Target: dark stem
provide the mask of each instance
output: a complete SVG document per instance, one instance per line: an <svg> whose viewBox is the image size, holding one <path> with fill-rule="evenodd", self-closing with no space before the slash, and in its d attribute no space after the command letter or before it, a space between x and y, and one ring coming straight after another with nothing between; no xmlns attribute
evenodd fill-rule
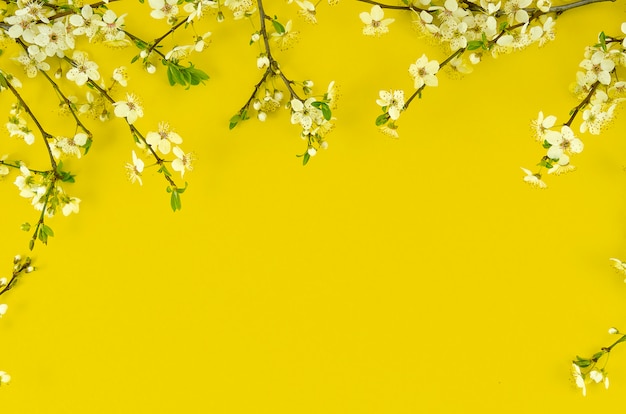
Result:
<svg viewBox="0 0 626 414"><path fill-rule="evenodd" d="M589 92L585 98L575 107L570 117L567 122L562 124L569 127L572 123L578 114L581 109L588 105L596 90L601 83L597 80L591 87Z"/></svg>
<svg viewBox="0 0 626 414"><path fill-rule="evenodd" d="M52 169L56 172L57 168L57 165L52 153L48 140L53 137L53 136L46 131L40 123L30 108L8 79L4 78L7 86L18 100L20 104L29 115L36 125L40 132L42 136L47 149Z"/></svg>

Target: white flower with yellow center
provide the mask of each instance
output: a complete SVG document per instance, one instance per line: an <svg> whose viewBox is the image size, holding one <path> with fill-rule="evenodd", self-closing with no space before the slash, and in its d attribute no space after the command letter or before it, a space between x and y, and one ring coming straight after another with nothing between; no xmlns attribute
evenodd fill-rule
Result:
<svg viewBox="0 0 626 414"><path fill-rule="evenodd" d="M384 19L384 12L381 6L377 5L374 5L369 13L367 12L362 12L359 16L361 20L365 25L363 28L363 34L369 36L379 36L389 32L388 26L396 20L392 18Z"/></svg>
<svg viewBox="0 0 626 414"><path fill-rule="evenodd" d="M143 117L143 109L139 102L138 98L134 94L128 93L126 94L127 100L125 101L119 101L114 104L114 112L117 117L126 118L129 124L133 124L139 117Z"/></svg>
<svg viewBox="0 0 626 414"><path fill-rule="evenodd" d="M415 63L410 65L409 70L410 75L414 78L414 88L419 89L425 85L428 86L438 86L438 81L436 74L439 70L439 62L435 60L428 60L427 56L424 53Z"/></svg>
<svg viewBox="0 0 626 414"><path fill-rule="evenodd" d="M161 122L159 125L158 132L148 132L146 136L146 140L149 145L165 155L171 152L171 144L181 144L183 141L179 134L175 132L171 131L170 126L167 122Z"/></svg>
<svg viewBox="0 0 626 414"><path fill-rule="evenodd" d="M546 141L552 146L548 149L547 156L554 160L559 160L559 164L566 165L569 163L569 154L577 154L583 151L584 146L581 140L575 136L573 132L569 126L565 125L562 128L560 133L551 130L546 136Z"/></svg>
<svg viewBox="0 0 626 414"><path fill-rule="evenodd" d="M378 93L380 98L376 100L376 103L382 107L386 108L386 111L392 120L397 120L399 117L401 112L404 108L405 101L404 100L404 90L390 90L388 91L382 90Z"/></svg>
<svg viewBox="0 0 626 414"><path fill-rule="evenodd" d="M185 171L191 171L193 168L192 163L194 159L194 155L190 153L186 153L179 147L177 146L173 148L173 152L176 157L177 158L173 160L171 165L173 170L181 173L181 179L184 175Z"/></svg>
<svg viewBox="0 0 626 414"><path fill-rule="evenodd" d="M522 171L527 175L524 177L524 181L530 185L537 188L543 189L547 187L547 184L541 180L541 175L537 173L534 173L531 171L522 167Z"/></svg>
<svg viewBox="0 0 626 414"><path fill-rule="evenodd" d="M144 161L137 157L137 156L134 150L132 152L132 163L127 163L125 167L127 172L127 175L132 184L137 181L142 185L141 175L144 169Z"/></svg>

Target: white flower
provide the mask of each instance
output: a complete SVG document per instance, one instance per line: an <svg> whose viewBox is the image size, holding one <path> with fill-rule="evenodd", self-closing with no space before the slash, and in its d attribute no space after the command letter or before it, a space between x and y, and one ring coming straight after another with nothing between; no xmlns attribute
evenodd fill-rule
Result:
<svg viewBox="0 0 626 414"><path fill-rule="evenodd" d="M572 373L574 377L575 381L577 387L582 389L582 392L583 396L586 396L586 388L584 374L582 374L579 366L574 363L572 365L573 372Z"/></svg>
<svg viewBox="0 0 626 414"><path fill-rule="evenodd" d="M587 70L587 77L594 82L597 80L604 85L609 85L611 80L610 74L615 67L615 62L607 57L604 51L598 50L588 59L583 60L580 64L580 66Z"/></svg>
<svg viewBox="0 0 626 414"><path fill-rule="evenodd" d="M148 144L152 147L156 149L164 155L169 153L171 149L171 144L181 144L183 141L179 134L170 130L170 125L166 122L160 122L158 132L148 132L146 136L146 140Z"/></svg>
<svg viewBox="0 0 626 414"><path fill-rule="evenodd" d="M91 5L84 5L81 10L81 14L72 14L69 18L70 24L76 28L71 33L76 36L85 35L90 41L95 36L101 24L102 19L99 14L94 14Z"/></svg>
<svg viewBox="0 0 626 414"><path fill-rule="evenodd" d="M603 373L597 370L593 370L589 372L589 375L590 379L597 383L598 383L603 380Z"/></svg>
<svg viewBox="0 0 626 414"><path fill-rule="evenodd" d="M262 55L257 58L257 67L258 69L262 69L266 68L270 65L270 61L267 55Z"/></svg>
<svg viewBox="0 0 626 414"><path fill-rule="evenodd" d="M544 115L542 111L540 111L537 119L532 122L532 126L537 140L542 141L545 139L546 131L553 127L557 119L555 115L550 115L544 118Z"/></svg>
<svg viewBox="0 0 626 414"><path fill-rule="evenodd" d="M300 7L299 14L309 23L313 24L317 23L316 14L316 6L308 0L300 1L296 0L296 4Z"/></svg>
<svg viewBox="0 0 626 414"><path fill-rule="evenodd" d="M134 150L132 152L132 163L127 163L125 167L126 169L129 180L133 183L137 180L141 186L142 183L141 175L143 171L144 167L144 161L137 157L137 156Z"/></svg>
<svg viewBox="0 0 626 414"><path fill-rule="evenodd" d="M6 304L0 304L0 318L5 314L8 308L8 305Z"/></svg>
<svg viewBox="0 0 626 414"><path fill-rule="evenodd" d="M125 87L127 86L128 73L126 67L122 66L119 67L114 69L112 77L114 80L122 86Z"/></svg>
<svg viewBox="0 0 626 414"><path fill-rule="evenodd" d="M383 34L388 33L389 30L387 26L396 20L392 18L384 19L384 12L380 5L374 5L371 9L370 13L366 12L362 12L359 16L361 20L365 25L363 28L363 34L370 36L379 36Z"/></svg>
<svg viewBox="0 0 626 414"><path fill-rule="evenodd" d="M72 57L76 65L69 70L66 75L67 79L75 82L79 86L84 85L89 79L94 80L100 80L100 75L98 71L98 65L92 61L88 61L86 53L75 51Z"/></svg>
<svg viewBox="0 0 626 414"><path fill-rule="evenodd" d="M550 0L537 0L537 8L544 13L548 13L551 6L552 5Z"/></svg>
<svg viewBox="0 0 626 414"><path fill-rule="evenodd" d="M291 120L291 124L300 124L303 129L303 134L307 135L310 131L314 123L321 124L323 120L323 116L320 110L312 106L312 103L317 100L312 97L303 102L298 99L291 99L291 106L292 111Z"/></svg>
<svg viewBox="0 0 626 414"><path fill-rule="evenodd" d="M542 189L546 188L548 186L541 179L541 175L537 173L533 173L529 170L522 167L522 170L526 175L523 179L525 182L534 187Z"/></svg>
<svg viewBox="0 0 626 414"><path fill-rule="evenodd" d="M576 154L582 152L584 146L581 140L574 136L573 132L569 126L563 125L560 133L553 131L549 131L550 133L546 134L546 139L551 145L547 153L548 157L554 160L559 160L563 159L562 164L566 165L569 160L568 154Z"/></svg>
<svg viewBox="0 0 626 414"><path fill-rule="evenodd" d="M617 328L613 327L611 327L610 329L609 327L608 333L612 335L619 334L619 332Z"/></svg>
<svg viewBox="0 0 626 414"><path fill-rule="evenodd" d="M11 376L5 372L4 371L0 371L0 385L3 384L7 384L10 382L11 378Z"/></svg>
<svg viewBox="0 0 626 414"><path fill-rule="evenodd" d="M165 18L170 19L175 18L178 13L178 0L149 0L149 6L153 9L150 15L155 19L161 19Z"/></svg>
<svg viewBox="0 0 626 414"><path fill-rule="evenodd" d="M68 216L72 213L78 213L79 211L79 204L81 200L75 197L69 197L66 201L62 208L62 212L64 216Z"/></svg>
<svg viewBox="0 0 626 414"><path fill-rule="evenodd" d="M410 65L409 70L410 75L414 78L414 87L418 89L424 86L438 86L438 81L436 74L439 69L439 62L435 60L429 61L426 55L424 54L419 58L417 59L416 63Z"/></svg>
<svg viewBox="0 0 626 414"><path fill-rule="evenodd" d="M180 147L176 146L173 148L173 152L176 157L177 158L173 160L171 165L173 170L180 172L183 178L185 171L190 171L193 169L192 164L194 157L191 153L185 153Z"/></svg>
<svg viewBox="0 0 626 414"><path fill-rule="evenodd" d="M533 0L509 0L505 2L504 9L505 12L509 18L509 22L511 25L514 21L518 23L526 23L529 21L529 17L528 12L524 9L530 6Z"/></svg>
<svg viewBox="0 0 626 414"><path fill-rule="evenodd" d="M120 101L115 103L114 113L118 117L126 117L128 124L133 124L139 117L143 117L143 109L140 104L137 97L133 94L127 93L127 101Z"/></svg>
<svg viewBox="0 0 626 414"><path fill-rule="evenodd" d="M401 112L404 108L405 101L404 100L404 90L388 90L390 91L381 90L379 93L380 98L375 102L382 107L386 107L386 111L389 115L392 120L397 120L399 117Z"/></svg>

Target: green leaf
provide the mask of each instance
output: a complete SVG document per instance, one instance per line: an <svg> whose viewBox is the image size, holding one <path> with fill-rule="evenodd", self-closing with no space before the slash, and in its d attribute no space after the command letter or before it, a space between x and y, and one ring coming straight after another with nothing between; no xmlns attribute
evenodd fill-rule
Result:
<svg viewBox="0 0 626 414"><path fill-rule="evenodd" d="M484 48L484 46L483 42L478 40L476 40L468 42L467 49L468 50L470 51L475 50L482 48Z"/></svg>
<svg viewBox="0 0 626 414"><path fill-rule="evenodd" d="M184 193L186 190L188 186L188 182L185 182L185 187L181 189L182 188L177 188L176 191L180 194Z"/></svg>
<svg viewBox="0 0 626 414"><path fill-rule="evenodd" d="M499 27L499 31L504 31L508 26L508 22L505 21L501 23Z"/></svg>
<svg viewBox="0 0 626 414"><path fill-rule="evenodd" d="M90 149L93 142L94 141L90 138L88 138L83 148L85 149L84 155L87 155Z"/></svg>
<svg viewBox="0 0 626 414"><path fill-rule="evenodd" d="M599 351L592 356L592 360L595 361L599 360L604 354L604 351Z"/></svg>
<svg viewBox="0 0 626 414"><path fill-rule="evenodd" d="M606 41L606 36L604 32L602 31L599 35L600 45L603 51L607 52Z"/></svg>
<svg viewBox="0 0 626 414"><path fill-rule="evenodd" d="M181 200L180 197L180 193L177 191L172 191L171 194L171 198L170 203L171 201L171 207L174 212L178 211L176 210L181 210L182 206Z"/></svg>
<svg viewBox="0 0 626 414"><path fill-rule="evenodd" d="M304 152L303 159L303 166L306 166L309 160L310 160L310 156L308 152L308 150L305 154Z"/></svg>
<svg viewBox="0 0 626 414"><path fill-rule="evenodd" d="M547 140L543 140L545 141L542 143L543 148L545 148L546 149L551 147L552 146Z"/></svg>
<svg viewBox="0 0 626 414"><path fill-rule="evenodd" d="M581 358L577 356L577 360L576 360L572 362L581 368L586 368L590 366L591 365L591 361L590 360Z"/></svg>
<svg viewBox="0 0 626 414"><path fill-rule="evenodd" d="M231 118L229 122L229 129L231 129L231 130L236 127L239 122L240 121L242 120L241 116L238 114L237 114L232 117Z"/></svg>
<svg viewBox="0 0 626 414"><path fill-rule="evenodd" d="M30 223L26 222L20 226L21 230L26 232L30 231L31 227Z"/></svg>
<svg viewBox="0 0 626 414"><path fill-rule="evenodd" d="M387 122L390 118L388 114L387 113L383 113L385 114L382 114L377 117L375 122L376 126L381 126L387 123Z"/></svg>
<svg viewBox="0 0 626 414"><path fill-rule="evenodd" d="M41 228L46 235L51 237L55 235L54 234L53 229L48 226L44 224L43 223Z"/></svg>
<svg viewBox="0 0 626 414"><path fill-rule="evenodd" d="M272 22L274 28L278 34L284 34L286 31L283 25L278 21L274 19Z"/></svg>
<svg viewBox="0 0 626 414"><path fill-rule="evenodd" d="M320 101L316 101L311 104L311 106L320 109L322 113L325 120L329 121L332 117L332 113L330 108L327 103Z"/></svg>

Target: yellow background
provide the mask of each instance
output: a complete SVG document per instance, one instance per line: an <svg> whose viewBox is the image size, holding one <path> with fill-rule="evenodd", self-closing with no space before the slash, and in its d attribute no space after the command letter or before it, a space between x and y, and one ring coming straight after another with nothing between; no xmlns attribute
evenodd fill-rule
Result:
<svg viewBox="0 0 626 414"><path fill-rule="evenodd" d="M145 77L135 66L128 87L142 98L147 116L136 124L142 131L155 130L159 120L169 121L185 140L183 147L198 157L180 213L171 213L163 179L152 169L144 174L144 187L128 183L123 166L129 161L133 143L120 119L99 127L90 155L70 164L78 179L67 191L82 199L80 214L49 221L56 233L47 246L37 246L33 256L39 271L23 277L21 284L2 298L10 310L0 321L0 369L12 374L11 385L0 388L0 413L120 413L348 413L586 412L622 408L626 391L626 349L615 348L608 368L612 388L591 387L585 399L570 380L570 360L577 354L588 356L613 340L606 332L610 326L626 329L624 279L609 268L608 257L626 258L624 112L602 136L582 135L586 150L574 159L578 172L560 177L547 177L550 189L538 192L523 183L520 166L532 168L544 151L530 134L529 124L540 110L564 120L576 102L568 92L586 45L593 43L599 30L617 35L626 10L623 0L565 13L557 22L557 40L543 48L488 60L460 82L441 74L439 87L428 91L400 119L400 141L379 134L373 122L380 110L374 102L380 89L412 87L407 68L423 53L442 62L446 54L416 37L407 15L386 13L395 19L389 35L378 40L362 36L358 14L371 6L346 0L333 8L320 4L317 26L308 26L294 15L295 7L267 0L267 13L293 17L302 34L298 48L277 55L288 77L314 80L319 92L333 79L342 87L336 129L329 137L330 146L303 168L295 155L305 150L297 126L290 125L286 110L262 123L252 119L229 132L228 121L248 97L260 74L255 67L256 49L247 45L251 31L248 22L206 23L213 34L210 49L193 61L212 76L206 85L188 90L168 87L163 68L153 77ZM9 274L12 255L25 252L29 235L18 230L23 221L35 221L37 213L18 194L10 176L1 183L0 276ZM162 34L167 25L149 19L147 5L127 18L128 28L150 39ZM5 133L1 152L30 161L38 157ZM37 106L58 134L72 128L51 109ZM91 55L95 60L110 53L94 47ZM1 67L19 68L4 55ZM3 109L13 100L4 92L1 102ZM112 6L118 11L128 10L132 2ZM44 88L29 96L52 93ZM127 50L126 63L135 51Z"/></svg>

